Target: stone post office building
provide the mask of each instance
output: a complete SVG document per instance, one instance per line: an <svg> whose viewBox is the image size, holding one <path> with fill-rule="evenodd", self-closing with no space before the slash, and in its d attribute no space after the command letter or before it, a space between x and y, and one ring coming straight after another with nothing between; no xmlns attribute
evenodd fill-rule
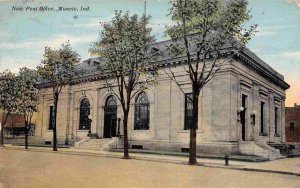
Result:
<svg viewBox="0 0 300 188"><path fill-rule="evenodd" d="M280 152L269 144L285 144L285 90L289 88L282 75L277 72L248 49L244 48L231 57L232 61L221 69L209 83L205 86L200 95L199 102L199 123L197 133L197 151L201 153L221 153L256 155L272 159L280 156ZM188 77L184 71L180 71L180 66L185 66L184 59L179 57L170 59L161 63L161 76L157 85L153 86L146 91L139 93L133 101L129 115L129 148L183 152L188 150L189 144L189 120L191 112L191 104L187 97L191 92L191 84ZM77 77L73 79L71 84L64 87L60 96L58 104L57 130L59 143L63 145L67 139L70 144L80 141L89 139L88 134L89 130L100 138L112 138L108 145L111 148L123 147L119 143L123 138L115 138L118 134L118 118L122 118L122 112L119 101L105 86L105 79L97 67L101 60L97 58L85 60L76 67ZM51 120L53 117L51 113L53 106L52 89L46 84L41 84L41 91L42 95L36 120L36 139L43 144L50 144L52 140ZM178 70L177 75L181 81L184 94L175 83L165 75L163 68L177 63ZM163 50L161 43L157 43L156 50ZM89 121L88 115L92 115L92 121ZM122 135L122 121L119 129Z"/></svg>

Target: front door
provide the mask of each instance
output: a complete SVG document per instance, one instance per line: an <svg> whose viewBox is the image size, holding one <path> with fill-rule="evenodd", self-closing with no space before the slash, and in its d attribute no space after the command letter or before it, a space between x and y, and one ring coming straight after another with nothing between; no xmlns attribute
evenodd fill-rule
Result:
<svg viewBox="0 0 300 188"><path fill-rule="evenodd" d="M113 114L109 113L105 113L104 122L104 138L108 138L115 137L116 135L117 116L117 114L115 113Z"/></svg>
<svg viewBox="0 0 300 188"><path fill-rule="evenodd" d="M104 132L103 136L104 138L108 138L115 137L116 136L116 132L117 128L116 129L117 123L117 105L116 100L114 96L109 96L106 101L106 103L104 109Z"/></svg>

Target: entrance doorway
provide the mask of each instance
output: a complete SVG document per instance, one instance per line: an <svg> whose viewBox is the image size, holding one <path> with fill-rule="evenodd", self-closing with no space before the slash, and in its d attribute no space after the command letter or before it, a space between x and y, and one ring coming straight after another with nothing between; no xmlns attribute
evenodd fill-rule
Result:
<svg viewBox="0 0 300 188"><path fill-rule="evenodd" d="M246 121L247 105L247 97L246 95L242 95L242 107L244 107L244 109L241 113L241 117L242 131L242 140L245 141L246 139Z"/></svg>
<svg viewBox="0 0 300 188"><path fill-rule="evenodd" d="M104 132L103 137L105 138L109 138L114 137L116 136L116 132L117 128L116 129L117 123L117 107L116 100L114 96L109 96L106 101L104 109Z"/></svg>

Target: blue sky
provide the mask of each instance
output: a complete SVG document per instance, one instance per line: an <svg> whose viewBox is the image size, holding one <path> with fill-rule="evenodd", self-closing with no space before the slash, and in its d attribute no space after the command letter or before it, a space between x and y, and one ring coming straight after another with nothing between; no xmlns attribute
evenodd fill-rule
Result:
<svg viewBox="0 0 300 188"><path fill-rule="evenodd" d="M43 57L44 46L50 46L57 49L64 41L69 40L72 46L81 56L83 60L89 58L88 49L91 42L96 41L99 37L98 33L102 29L100 22L107 22L112 18L114 10L128 10L132 13L142 14L144 10L144 0L88 0L84 1L74 0L58 0L54 1L46 0L34 0L12 1L0 0L0 70L9 69L16 73L23 66L34 68L38 65ZM253 17L248 24L258 24L258 34L249 42L248 47L272 67L285 76L285 80L292 86L287 92L287 98L286 102L287 106L291 106L296 102L300 103L300 0L249 0L249 8ZM151 25L158 41L164 40L164 25L170 23L170 19L167 15L167 11L169 7L168 0L147 0L147 14L152 15ZM32 8L36 7L45 6L52 7L56 10L59 6L68 7L89 7L89 11L34 11L24 10L27 6ZM19 7L23 7L23 11L12 11L13 6Z"/></svg>

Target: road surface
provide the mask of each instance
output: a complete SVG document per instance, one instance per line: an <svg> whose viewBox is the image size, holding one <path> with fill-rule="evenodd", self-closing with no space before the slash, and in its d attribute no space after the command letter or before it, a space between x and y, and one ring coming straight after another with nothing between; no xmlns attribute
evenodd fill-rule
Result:
<svg viewBox="0 0 300 188"><path fill-rule="evenodd" d="M79 187L87 188L88 187L99 187L103 188L108 187L173 187L181 187L188 188L192 187L211 188L215 187L242 188L252 187L257 188L262 187L266 188L268 187L281 188L285 187L292 188L300 187L300 180L299 176L275 174L269 173L255 172L195 166L138 160L129 160L114 158L63 154L44 152L14 150L2 149L0 148L0 187L32 188L63 187L65 188L70 187L74 188Z"/></svg>

